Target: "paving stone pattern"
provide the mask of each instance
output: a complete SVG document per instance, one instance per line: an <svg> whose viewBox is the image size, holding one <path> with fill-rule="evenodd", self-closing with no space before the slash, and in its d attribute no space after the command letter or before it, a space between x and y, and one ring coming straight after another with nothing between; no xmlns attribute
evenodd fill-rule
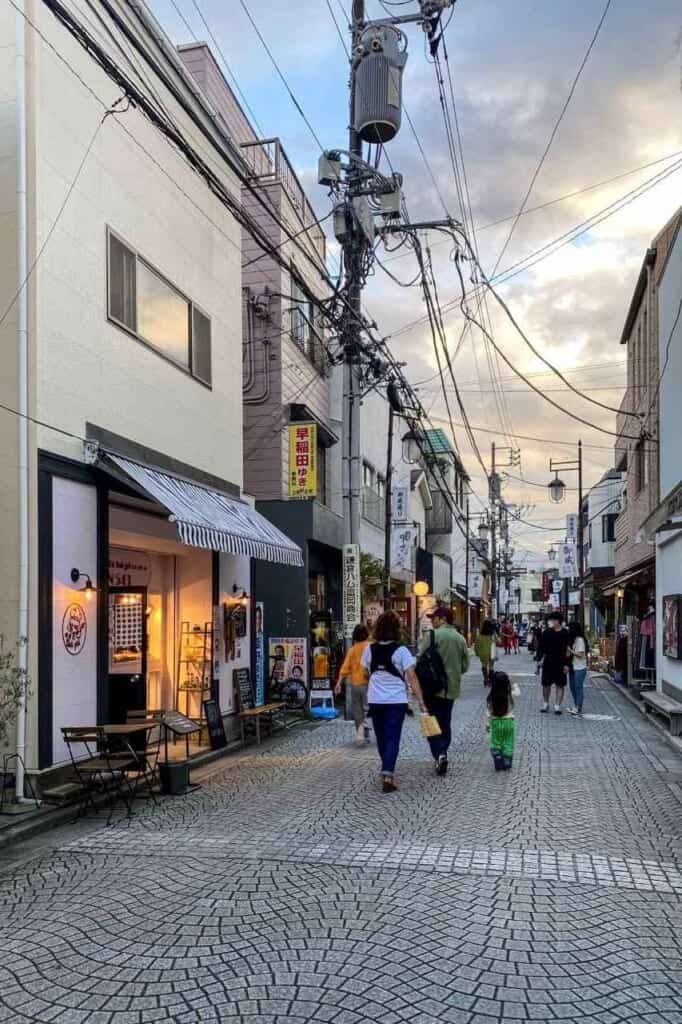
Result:
<svg viewBox="0 0 682 1024"><path fill-rule="evenodd" d="M483 731L483 694L476 668L469 674L458 705L450 774L436 779L415 723L408 724L399 767L400 792L386 797L378 791L376 751L352 746L352 726L342 722L292 731L276 744L223 761L193 794L142 808L130 824L89 823L57 831L19 862L0 859L0 1020L20 1024L142 1024L153 1021L200 1022L379 1024L486 1024L519 1020L682 1024L682 763L651 727L606 681L591 680L586 709L601 717L585 720L539 714L537 683L526 654L505 659L520 677L517 750L512 773L495 775Z"/></svg>

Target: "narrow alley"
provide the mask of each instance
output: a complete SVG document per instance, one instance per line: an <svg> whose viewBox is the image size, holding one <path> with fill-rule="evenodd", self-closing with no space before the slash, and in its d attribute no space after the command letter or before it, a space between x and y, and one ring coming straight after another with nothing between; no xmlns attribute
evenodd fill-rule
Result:
<svg viewBox="0 0 682 1024"><path fill-rule="evenodd" d="M204 770L200 789L183 798L166 798L159 807L143 806L131 822L105 828L103 817L50 833L0 854L0 1020L20 1024L141 1024L158 1020L189 1024L232 1020L254 1024L447 1022L466 1024L524 1020L681 1024L682 1016L682 939L680 935L682 761L605 678L590 680L584 718L539 714L538 686L528 654L502 659L522 691L517 703L517 754L511 774L494 774L483 727L483 691L477 666L469 673L455 711L456 730L449 775L436 779L416 724L409 722L398 767L399 793L379 792L375 748L355 749L352 727L343 722L298 729L261 752L252 749Z"/></svg>

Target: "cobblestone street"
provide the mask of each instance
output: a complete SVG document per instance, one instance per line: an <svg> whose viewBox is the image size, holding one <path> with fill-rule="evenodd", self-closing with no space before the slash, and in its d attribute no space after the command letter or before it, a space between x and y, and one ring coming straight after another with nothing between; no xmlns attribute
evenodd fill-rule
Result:
<svg viewBox="0 0 682 1024"><path fill-rule="evenodd" d="M379 1024L475 1024L519 1020L682 1024L682 763L637 711L604 680L591 680L583 720L539 714L538 687L528 655L503 658L523 690L517 705L517 753L511 774L494 774L483 728L483 689L477 667L468 676L457 708L450 774L437 779L415 722L408 722L399 768L400 793L379 793L375 748L355 749L352 725L342 722L295 730L275 745L227 759L205 771L199 791L140 810L132 821L106 829L103 820L70 826L0 855L0 1020L20 1024L141 1024L154 1021L203 1022Z"/></svg>

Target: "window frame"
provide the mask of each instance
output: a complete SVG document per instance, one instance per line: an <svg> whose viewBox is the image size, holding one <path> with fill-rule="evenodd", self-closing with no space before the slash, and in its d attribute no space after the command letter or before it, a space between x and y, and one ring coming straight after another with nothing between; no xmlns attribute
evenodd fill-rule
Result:
<svg viewBox="0 0 682 1024"><path fill-rule="evenodd" d="M616 521L618 517L618 513L604 513L602 516L602 543L611 543L615 542L616 536Z"/></svg>
<svg viewBox="0 0 682 1024"><path fill-rule="evenodd" d="M133 338L142 345L208 390L212 390L213 354L213 331L212 318L201 305L195 302L165 274L144 256L119 233L107 225L106 230L106 317L107 321ZM138 310L139 294L137 284L137 267L139 261L183 300L188 304L188 364L185 365L169 355L139 332L139 317ZM135 329L131 328L111 313L111 285L110 238L113 238L133 255L135 260ZM207 321L209 326L211 381L207 382L195 373L193 367L194 345L194 312L195 308Z"/></svg>
<svg viewBox="0 0 682 1024"><path fill-rule="evenodd" d="M325 507L329 507L328 476L327 447L320 443L318 438L316 451L317 465L317 481L316 498L317 502Z"/></svg>

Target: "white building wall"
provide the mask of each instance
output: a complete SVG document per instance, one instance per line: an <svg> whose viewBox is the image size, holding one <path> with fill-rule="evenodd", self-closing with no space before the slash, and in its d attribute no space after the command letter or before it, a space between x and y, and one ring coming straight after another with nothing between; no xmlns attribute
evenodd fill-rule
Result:
<svg viewBox="0 0 682 1024"><path fill-rule="evenodd" d="M586 570L611 567L615 566L615 541L603 541L602 517L606 515L614 515L620 511L624 481L620 478L610 478L602 480L591 489L588 496L588 535L587 539L588 551Z"/></svg>
<svg viewBox="0 0 682 1024"><path fill-rule="evenodd" d="M680 382L682 378L682 316L678 315L682 297L682 231L679 231L670 251L665 271L660 283L658 295L659 311L659 362L661 375L660 392L660 495L663 500L682 478L682 459L680 445L682 434L682 403L680 399Z"/></svg>

